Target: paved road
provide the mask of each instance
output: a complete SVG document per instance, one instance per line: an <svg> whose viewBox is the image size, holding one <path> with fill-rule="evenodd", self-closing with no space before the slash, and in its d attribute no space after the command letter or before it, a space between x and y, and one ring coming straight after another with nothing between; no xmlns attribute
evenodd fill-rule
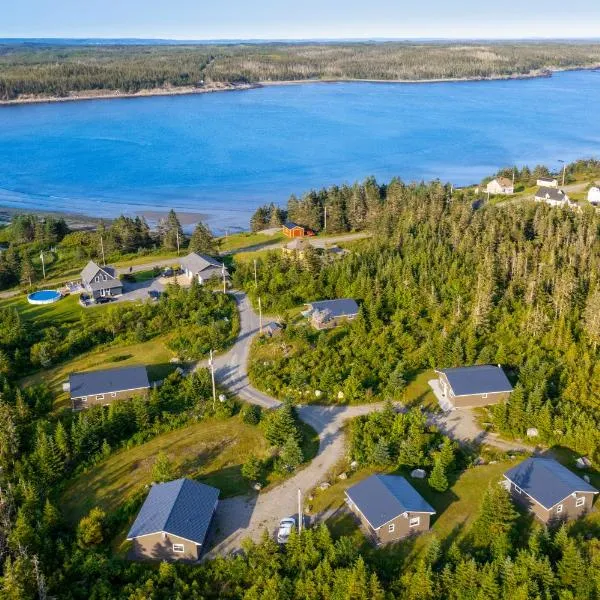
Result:
<svg viewBox="0 0 600 600"><path fill-rule="evenodd" d="M248 537L258 541L264 530L274 532L281 518L297 513L297 491L308 492L327 478L328 472L344 458L345 447L342 427L347 419L381 409L382 404L369 404L354 406L330 406L306 405L298 408L299 417L316 430L319 436L319 450L313 461L294 476L275 488L256 495L226 499L220 502L208 546L212 549L206 554L207 558L238 551L242 540ZM215 358L215 373L218 382L244 400L268 408L275 408L280 405L279 401L253 388L248 380L247 369L248 356L252 339L259 329L258 317L254 312L244 292L233 291L240 314L240 334L234 346L226 353ZM454 439L462 443L483 442L507 450L523 449L521 445L496 439L480 429L470 411L460 410L446 414L430 415L429 420Z"/></svg>

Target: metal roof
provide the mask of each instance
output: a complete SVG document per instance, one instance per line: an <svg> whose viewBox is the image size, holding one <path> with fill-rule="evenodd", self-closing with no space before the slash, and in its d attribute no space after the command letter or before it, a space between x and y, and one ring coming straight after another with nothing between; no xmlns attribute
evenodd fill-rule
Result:
<svg viewBox="0 0 600 600"><path fill-rule="evenodd" d="M119 280L116 277L116 271L114 267L106 266L101 267L93 261L90 260L81 272L81 279L84 284L90 284L99 271L108 276L110 280L102 282L106 285L110 281L117 281L121 285Z"/></svg>
<svg viewBox="0 0 600 600"><path fill-rule="evenodd" d="M378 528L397 517L405 512L417 512L433 514L436 512L409 483L404 477L391 475L375 474L348 489L346 493L354 505L358 508L374 529Z"/></svg>
<svg viewBox="0 0 600 600"><path fill-rule="evenodd" d="M223 268L223 264L210 256L193 252L181 259L181 266L194 273L200 273L207 269L212 269L216 268L221 269ZM226 273L227 269L225 269Z"/></svg>
<svg viewBox="0 0 600 600"><path fill-rule="evenodd" d="M475 365L473 366L453 368L440 370L441 373L445 374L455 396L460 396L476 394L506 392L510 392L514 389L500 366L490 365Z"/></svg>
<svg viewBox="0 0 600 600"><path fill-rule="evenodd" d="M567 199L564 192L558 188L548 187L540 187L535 194L535 198L546 199L557 201L566 201Z"/></svg>
<svg viewBox="0 0 600 600"><path fill-rule="evenodd" d="M306 304L313 310L318 311L328 311L333 318L337 317L354 316L358 314L359 308L355 300L346 298L344 299L339 299L319 301L311 302Z"/></svg>
<svg viewBox="0 0 600 600"><path fill-rule="evenodd" d="M70 388L70 394L72 398L138 389L150 387L147 372L145 366L133 366L129 367L125 367L77 373L73 373L69 376Z"/></svg>
<svg viewBox="0 0 600 600"><path fill-rule="evenodd" d="M504 476L547 509L551 508L575 492L587 492L598 493L598 490L555 460L548 458L529 458L507 471Z"/></svg>
<svg viewBox="0 0 600 600"><path fill-rule="evenodd" d="M304 229L305 228L301 226L294 222L290 221L286 221L282 226L288 229L293 229L297 227Z"/></svg>
<svg viewBox="0 0 600 600"><path fill-rule="evenodd" d="M214 512L216 507L220 491L216 488L188 479L180 479L155 485L151 489L126 538L131 539L141 536L161 532L165 532L191 541L199 544L203 543Z"/></svg>

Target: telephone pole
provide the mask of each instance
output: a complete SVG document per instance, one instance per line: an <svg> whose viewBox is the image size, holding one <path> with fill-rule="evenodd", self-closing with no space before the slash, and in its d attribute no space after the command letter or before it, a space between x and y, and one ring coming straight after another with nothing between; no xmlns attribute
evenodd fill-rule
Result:
<svg viewBox="0 0 600 600"><path fill-rule="evenodd" d="M105 256L103 242L103 237L104 236L100 235L101 249L102 258L103 262L103 266L107 265L106 264L105 260Z"/></svg>
<svg viewBox="0 0 600 600"><path fill-rule="evenodd" d="M44 255L43 250L40 253L41 262L42 262L43 276L44 280L46 278L45 265L44 259Z"/></svg>
<svg viewBox="0 0 600 600"><path fill-rule="evenodd" d="M257 278L257 261L255 258L253 262L254 264L254 275L255 285L256 289L258 287Z"/></svg>
<svg viewBox="0 0 600 600"><path fill-rule="evenodd" d="M180 250L180 242L178 228L176 231L177 253L178 257L179 256Z"/></svg>
<svg viewBox="0 0 600 600"><path fill-rule="evenodd" d="M259 333L262 337L262 309L261 298L259 297L258 296L259 315Z"/></svg>
<svg viewBox="0 0 600 600"><path fill-rule="evenodd" d="M213 411L215 410L216 404L216 390L215 379L214 366L213 355L213 351L211 348L210 353L209 364L211 371L212 388L213 402Z"/></svg>
<svg viewBox="0 0 600 600"><path fill-rule="evenodd" d="M222 271L223 287L223 293L226 293L226 285L225 270L225 266L223 263L222 267Z"/></svg>
<svg viewBox="0 0 600 600"><path fill-rule="evenodd" d="M302 511L302 494L300 488L298 488L298 532L301 533L302 529L303 516Z"/></svg>
<svg viewBox="0 0 600 600"><path fill-rule="evenodd" d="M561 187L564 187L565 183L566 167L566 163L564 160L560 160L559 158L559 162L563 164L562 175L562 182Z"/></svg>
<svg viewBox="0 0 600 600"><path fill-rule="evenodd" d="M327 229L327 208L325 205L324 210L324 231L328 230Z"/></svg>

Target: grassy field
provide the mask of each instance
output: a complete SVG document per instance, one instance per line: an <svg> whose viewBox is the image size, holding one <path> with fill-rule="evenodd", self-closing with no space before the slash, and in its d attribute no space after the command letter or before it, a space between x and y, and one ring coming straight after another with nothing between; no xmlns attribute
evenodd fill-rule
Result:
<svg viewBox="0 0 600 600"><path fill-rule="evenodd" d="M61 503L64 515L70 522L76 522L94 506L99 506L109 513L144 489L152 480L152 467L158 453L163 450L170 459L177 476L190 477L221 489L221 498L249 492L250 486L241 474L241 466L251 453L264 458L268 453L268 443L258 427L244 424L239 417L223 420L211 419L161 435L142 445L121 451L76 477L66 488Z"/></svg>
<svg viewBox="0 0 600 600"><path fill-rule="evenodd" d="M100 347L90 352L71 360L50 368L41 370L24 378L20 383L25 386L45 382L55 395L55 409L69 407L69 394L62 391L62 383L68 379L68 375L73 372L102 369L139 364L147 365L150 380L160 380L175 369L177 365L169 363L174 354L165 346L169 338L167 334L142 343L104 347Z"/></svg>
<svg viewBox="0 0 600 600"><path fill-rule="evenodd" d="M285 239L282 233L268 234L258 232L254 233L250 232L242 232L224 237L218 239L220 252L225 252L263 244L274 244L282 241Z"/></svg>
<svg viewBox="0 0 600 600"><path fill-rule="evenodd" d="M6 299L0 300L0 308L13 308L17 309L22 319L29 322L33 322L41 327L56 326L78 322L85 312L91 313L82 307L78 302L78 296L67 296L54 303L46 305L33 305L29 304L25 295L21 295Z"/></svg>

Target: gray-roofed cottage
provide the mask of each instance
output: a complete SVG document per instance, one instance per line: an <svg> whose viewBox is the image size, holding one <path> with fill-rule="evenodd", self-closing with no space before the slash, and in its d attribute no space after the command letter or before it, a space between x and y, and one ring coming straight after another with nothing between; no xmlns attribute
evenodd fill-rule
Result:
<svg viewBox="0 0 600 600"><path fill-rule="evenodd" d="M68 383L64 388L69 391L74 410L97 404L107 404L117 399L130 398L137 395L146 393L151 388L145 366L130 366L117 368L75 373L70 374Z"/></svg>
<svg viewBox="0 0 600 600"><path fill-rule="evenodd" d="M507 471L504 475L508 489L514 500L528 508L539 520L546 524L556 521L574 519L588 512L591 508L598 490L589 483L582 479L555 460L550 458L533 457L529 458Z"/></svg>
<svg viewBox="0 0 600 600"><path fill-rule="evenodd" d="M538 202L544 202L552 206L565 206L569 204L569 196L563 191L554 187L544 187L539 188L536 192L534 198Z"/></svg>
<svg viewBox="0 0 600 600"><path fill-rule="evenodd" d="M130 557L137 559L172 560L195 561L199 559L206 535L218 503L219 489L188 479L182 478L177 480L153 485L127 536L127 540L134 542Z"/></svg>
<svg viewBox="0 0 600 600"><path fill-rule="evenodd" d="M114 297L122 294L123 290L123 285L116 273L116 268L109 266L99 266L93 261L89 261L82 271L80 276L83 287L90 296L94 299L101 297Z"/></svg>
<svg viewBox="0 0 600 600"><path fill-rule="evenodd" d="M409 483L404 477L381 474L375 474L346 490L346 502L349 508L357 515L370 537L378 543L383 543L395 541L416 533L429 530L430 524L430 517L436 512Z"/></svg>
<svg viewBox="0 0 600 600"><path fill-rule="evenodd" d="M222 263L207 255L192 252L185 257L181 259L181 266L186 276L190 279L195 278L201 284L214 277L222 277L224 273L227 278L229 274L227 270Z"/></svg>
<svg viewBox="0 0 600 600"><path fill-rule="evenodd" d="M358 305L354 299L344 298L346 299L337 299L311 302L307 303L308 309L303 314L309 317L313 326L318 329L332 328L338 325L343 321L353 319L358 315L359 309Z"/></svg>
<svg viewBox="0 0 600 600"><path fill-rule="evenodd" d="M476 365L465 367L452 368L435 371L438 373L442 394L453 406L459 408L464 407L483 406L498 403L508 398L513 388L501 367L493 365Z"/></svg>

